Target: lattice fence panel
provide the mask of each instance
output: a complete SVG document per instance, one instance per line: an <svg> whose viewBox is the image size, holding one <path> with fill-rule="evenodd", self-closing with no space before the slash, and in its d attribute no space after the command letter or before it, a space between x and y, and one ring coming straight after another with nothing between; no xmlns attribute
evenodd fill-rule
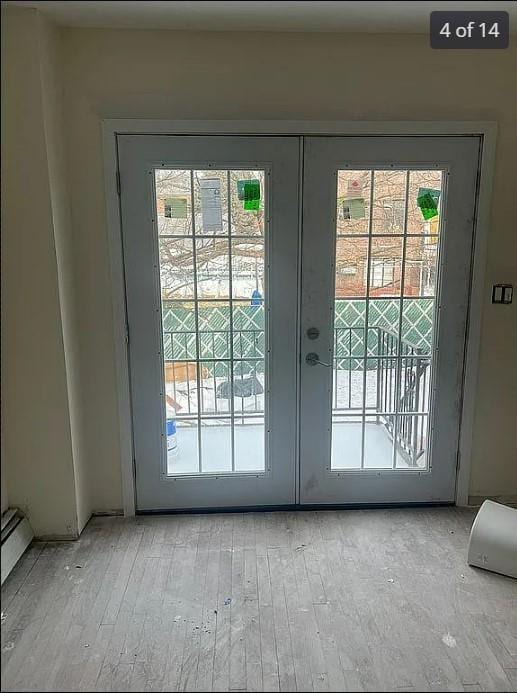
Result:
<svg viewBox="0 0 517 693"><path fill-rule="evenodd" d="M334 345L337 369L362 369L364 351L366 300L337 300L335 308L335 340ZM196 323L193 305L165 304L162 315L164 335L164 352L166 360L196 360ZM264 306L246 306L238 305L233 307L233 354L235 359L263 359L265 354ZM199 306L198 316L200 358L215 359L230 358L230 306ZM434 299L404 299L402 322L402 340L418 349L422 355L431 354L434 311ZM378 327L397 335L400 306L399 300L372 300L369 304L367 354L372 357L382 355L379 351ZM240 371L249 374L256 368L251 361L239 367ZM374 368L376 362L368 359L367 368ZM263 372L263 362L258 361L257 372Z"/></svg>

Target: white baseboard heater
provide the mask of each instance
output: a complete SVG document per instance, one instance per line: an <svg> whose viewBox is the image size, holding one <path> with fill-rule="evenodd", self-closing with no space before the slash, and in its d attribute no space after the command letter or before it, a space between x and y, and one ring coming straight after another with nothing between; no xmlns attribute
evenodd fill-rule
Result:
<svg viewBox="0 0 517 693"><path fill-rule="evenodd" d="M12 507L2 514L1 523L1 583L2 585L32 540L34 536L31 526L21 511Z"/></svg>

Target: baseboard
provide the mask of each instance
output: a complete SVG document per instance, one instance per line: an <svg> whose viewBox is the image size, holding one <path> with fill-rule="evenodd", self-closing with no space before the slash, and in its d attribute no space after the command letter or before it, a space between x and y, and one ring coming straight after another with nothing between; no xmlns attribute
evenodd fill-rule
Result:
<svg viewBox="0 0 517 693"><path fill-rule="evenodd" d="M498 495L470 495L468 498L468 503L470 507L480 507L485 500L490 500L512 507L517 507L517 495L511 494L502 494Z"/></svg>
<svg viewBox="0 0 517 693"><path fill-rule="evenodd" d="M67 534L55 534L41 535L35 536L35 540L41 542L75 541L80 537L78 532Z"/></svg>
<svg viewBox="0 0 517 693"><path fill-rule="evenodd" d="M2 585L34 537L34 534L26 518L20 513L11 509L4 514L6 517L6 523L2 522L1 561L1 583Z"/></svg>
<svg viewBox="0 0 517 693"><path fill-rule="evenodd" d="M46 542L69 541L74 541L79 539L82 533L92 518L98 516L123 516L123 510L117 510L101 511L93 511L84 526L79 531L69 534L55 534L43 535L35 537L38 541Z"/></svg>

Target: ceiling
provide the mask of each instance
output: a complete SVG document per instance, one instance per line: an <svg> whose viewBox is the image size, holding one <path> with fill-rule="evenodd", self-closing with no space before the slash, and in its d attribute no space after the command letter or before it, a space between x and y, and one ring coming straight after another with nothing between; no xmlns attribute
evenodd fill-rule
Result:
<svg viewBox="0 0 517 693"><path fill-rule="evenodd" d="M61 25L77 27L165 29L190 30L354 32L380 33L385 32L408 33L427 33L429 26L429 13L434 10L507 10L511 15L511 32L517 25L517 2L449 2L404 1L400 2L350 1L252 1L245 0L229 1L107 1L15 1L7 0L1 4L36 8Z"/></svg>

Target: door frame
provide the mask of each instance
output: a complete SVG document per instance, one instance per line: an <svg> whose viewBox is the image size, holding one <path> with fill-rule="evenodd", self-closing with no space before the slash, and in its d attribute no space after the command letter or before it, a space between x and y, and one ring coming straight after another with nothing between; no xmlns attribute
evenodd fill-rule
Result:
<svg viewBox="0 0 517 693"><path fill-rule="evenodd" d="M101 121L112 307L119 425L118 429L122 485L123 512L125 516L134 516L136 512L135 491L135 475L129 377L128 336L120 206L120 178L118 170L117 136L122 134L147 135L283 135L306 136L312 135L359 136L445 136L478 135L481 139L481 147L474 229L473 255L471 261L470 293L465 343L465 355L456 487L456 504L460 506L468 505L474 425L474 406L477 390L482 311L484 299L488 242L497 132L497 123L489 121L355 121L210 120L105 119ZM298 429L299 417L298 410L296 416Z"/></svg>

